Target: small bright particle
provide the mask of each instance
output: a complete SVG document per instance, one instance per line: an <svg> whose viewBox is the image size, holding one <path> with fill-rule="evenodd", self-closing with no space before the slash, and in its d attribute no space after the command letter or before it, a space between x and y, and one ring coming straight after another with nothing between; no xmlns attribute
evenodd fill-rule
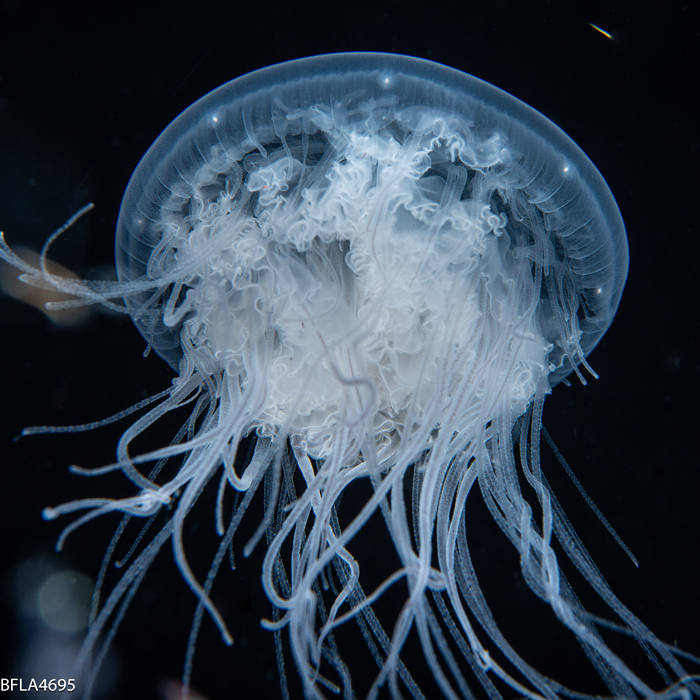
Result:
<svg viewBox="0 0 700 700"><path fill-rule="evenodd" d="M602 34L609 39L613 40L614 37L608 32L604 30L598 26L590 22L587 24Z"/></svg>

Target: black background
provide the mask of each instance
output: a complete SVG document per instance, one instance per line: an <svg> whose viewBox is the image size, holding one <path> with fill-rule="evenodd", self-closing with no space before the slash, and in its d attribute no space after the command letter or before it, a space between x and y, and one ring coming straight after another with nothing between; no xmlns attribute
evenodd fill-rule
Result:
<svg viewBox="0 0 700 700"><path fill-rule="evenodd" d="M545 405L545 423L588 491L639 559L635 569L558 473L551 459L544 463L577 529L620 598L665 640L700 655L700 529L697 427L700 362L698 355L698 14L695 2L447 2L362 4L125 2L25 2L2 0L0 7L0 225L10 243L35 246L89 200L97 206L55 249L55 257L82 276L100 275L113 261L113 234L122 193L141 156L167 124L200 96L243 73L285 60L329 52L369 50L403 53L438 61L489 81L536 108L563 128L593 160L614 192L628 228L631 274L614 324L589 360L601 378L586 385L558 386ZM0 472L0 633L2 677L14 675L27 638L27 622L18 614L14 579L17 563L36 556L57 569L70 566L94 577L117 518L93 523L71 537L60 556L52 550L64 520L44 523L40 509L79 497L123 490L120 480L84 480L66 473L68 463L96 466L112 461L119 425L89 434L27 438L11 442L25 425L82 423L106 416L168 386L172 374L158 357L141 358L144 343L128 319L96 314L78 330L59 329L35 309L3 296L0 302L1 371ZM216 593L238 643L226 649L207 619L195 661L194 685L208 698L279 697L272 637L257 624L270 611L259 591L260 552L246 562L238 549L237 570L224 575ZM181 581L169 551L160 555L114 644L120 670L108 698L157 698L163 679L180 677L194 599ZM600 690L589 667L553 632L547 645L528 637L543 608L522 592L511 546L475 516L474 535L493 556L496 573L484 573L487 594L537 665L583 690ZM212 495L195 514L205 555L214 547ZM381 554L381 536L364 543L370 555ZM612 41L590 27L590 21L613 33ZM293 697L301 695L291 672Z"/></svg>

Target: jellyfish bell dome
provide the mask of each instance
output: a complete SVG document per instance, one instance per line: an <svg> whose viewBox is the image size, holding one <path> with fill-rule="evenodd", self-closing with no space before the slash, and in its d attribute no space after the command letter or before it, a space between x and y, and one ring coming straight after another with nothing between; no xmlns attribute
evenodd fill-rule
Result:
<svg viewBox="0 0 700 700"><path fill-rule="evenodd" d="M430 270L443 269L447 278L486 263L493 296L498 276L506 286L520 263L541 271L534 293L539 297L534 322L547 345L546 362L549 386L559 382L592 351L614 318L627 274L628 250L623 220L605 180L580 148L550 120L509 94L470 75L427 60L381 53L346 53L295 60L249 73L210 92L176 118L149 149L131 178L121 208L115 241L119 280L160 280L163 284L156 295L151 287L126 299L135 322L154 349L175 369L182 356L180 325L188 319L211 326L215 319L202 310L204 297L218 295L252 264L263 245L287 266L287 274L314 275L303 259L315 245L339 244L344 252L334 262L363 282L355 292L369 300L382 291L375 278L405 268L404 280L395 279L396 294L412 297L401 284L413 286L412 301L430 305L413 274L431 256L443 257ZM223 355L242 330L249 300L241 298L228 310L240 329L211 341L213 354ZM279 318L272 324L282 333Z"/></svg>

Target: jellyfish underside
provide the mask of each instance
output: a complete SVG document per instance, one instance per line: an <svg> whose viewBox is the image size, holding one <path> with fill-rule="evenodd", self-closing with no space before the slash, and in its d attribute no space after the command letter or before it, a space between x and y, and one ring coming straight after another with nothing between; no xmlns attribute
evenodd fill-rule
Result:
<svg viewBox="0 0 700 700"><path fill-rule="evenodd" d="M497 130L478 134L461 115L356 99L342 106L352 121L321 105L286 112L287 125L264 142L254 133L237 150L211 143L200 167L186 176L187 187L171 187L161 203L156 238L137 278L116 283L68 281L20 262L3 243L2 256L23 269L26 281L72 293L80 303L99 303L129 312L145 335L173 328L179 340L178 377L122 435L114 464L95 471L122 471L137 489L133 498L80 500L45 510L48 518L85 510L60 538L97 516L116 511L126 516L105 557L100 582L129 517L150 517L170 506L168 521L137 553L95 614L79 662L88 666L87 695L124 611L159 550L170 541L180 572L199 600L186 657L185 684L189 683L198 630L206 610L230 644L231 635L209 596L220 565L256 490L264 483L265 507L260 526L243 551L247 554L266 536L262 583L275 613L265 624L278 636L285 631L306 698L320 698L332 690L353 698L352 669L344 660L337 629L356 621L379 667L368 697L387 685L395 698L405 689L416 699L424 696L400 657L407 638L415 630L431 673L446 698L471 697L467 667L494 700L507 689L530 698L576 696L574 692L531 667L500 631L479 584L470 554L464 511L479 493L493 518L518 553L524 581L574 635L613 696L630 698L689 694L678 652L658 639L613 594L563 512L539 467L542 405L558 369L585 363L578 325L584 318L547 211L522 181L517 146ZM654 691L607 646L598 628L604 623L584 609L559 568L554 542L620 620L609 626L637 639L661 674L665 689ZM215 524L221 543L206 579L199 581L189 567L182 537L184 521L209 480L219 478ZM353 538L378 511L390 535L401 567L374 590L362 589L362 554L353 550ZM128 446L166 413L187 407L191 415L168 446L138 456ZM371 482L371 495L348 522L338 520L338 502L358 479ZM399 616L388 623L375 616L373 605L401 581L409 593ZM232 512L226 513L224 494L228 486L240 493ZM172 478L162 478L167 460L181 460ZM412 503L405 502L405 484L412 482ZM248 459L240 459L243 444L252 444Z"/></svg>

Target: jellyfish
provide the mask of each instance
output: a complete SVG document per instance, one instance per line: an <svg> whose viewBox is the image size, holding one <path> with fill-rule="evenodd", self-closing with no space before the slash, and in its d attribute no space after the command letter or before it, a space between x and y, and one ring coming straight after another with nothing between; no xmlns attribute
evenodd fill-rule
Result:
<svg viewBox="0 0 700 700"><path fill-rule="evenodd" d="M74 530L107 513L123 515L97 579L91 624L78 661L88 697L107 650L136 591L158 553L168 546L197 603L182 679L189 686L199 628L208 615L228 645L234 636L210 596L216 577L258 492L264 493L257 528L242 548L245 556L267 541L260 581L273 612L262 624L289 650L306 698L355 697L352 666L342 645L342 628L357 624L377 667L366 696L426 697L401 654L410 635L417 637L434 683L446 698L472 698L475 682L494 700L515 694L533 699L583 696L538 670L500 628L473 565L466 512L479 499L519 558L522 579L576 640L614 698L687 697L698 690L681 663L691 657L657 638L613 593L566 516L540 465L544 397L560 382L597 376L586 360L614 319L627 275L628 248L621 214L603 177L582 151L553 123L514 97L481 80L430 61L386 54L357 53L312 57L269 67L230 81L199 100L171 123L144 156L129 182L118 218L115 248L118 282L62 278L48 269L49 238L36 268L15 255L3 240L0 256L22 271L25 283L73 295L51 307L64 309L96 304L130 316L147 343L175 371L171 386L117 415L87 426L30 429L25 433L75 431L130 417L111 465L72 469L92 477L120 471L132 486L131 496L80 499L44 509L45 519L75 515L58 540L59 549ZM204 576L191 568L182 531L197 500L215 490L211 524L220 538L216 555ZM389 533L398 567L369 588L355 538L371 522ZM649 685L606 641L609 632L636 639L660 677L657 686ZM101 590L119 538L133 519L147 521L116 586ZM610 611L611 620L588 611L559 565L564 556ZM159 437L160 447L138 453L132 445L142 434L156 432L168 414L186 415L176 434ZM375 612L380 600L403 595L398 613L389 621ZM554 447L555 453L610 533L626 549ZM281 662L282 696L289 693ZM358 503L355 486L368 485Z"/></svg>

